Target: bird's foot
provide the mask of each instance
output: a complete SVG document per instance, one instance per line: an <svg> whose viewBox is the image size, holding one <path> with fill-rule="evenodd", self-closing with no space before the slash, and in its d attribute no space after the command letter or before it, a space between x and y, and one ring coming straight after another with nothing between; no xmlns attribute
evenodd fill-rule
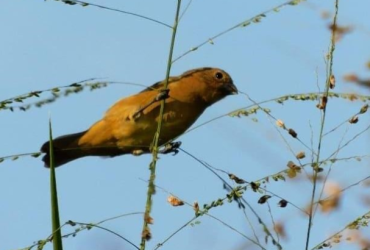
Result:
<svg viewBox="0 0 370 250"><path fill-rule="evenodd" d="M179 149L182 143L180 142L182 141L179 141L175 142L171 142L165 145L163 149L159 151L159 153L164 154L173 153L173 155L177 155L175 154L179 153Z"/></svg>
<svg viewBox="0 0 370 250"><path fill-rule="evenodd" d="M159 101L167 99L169 96L169 89L162 89L158 94L155 99L155 101Z"/></svg>

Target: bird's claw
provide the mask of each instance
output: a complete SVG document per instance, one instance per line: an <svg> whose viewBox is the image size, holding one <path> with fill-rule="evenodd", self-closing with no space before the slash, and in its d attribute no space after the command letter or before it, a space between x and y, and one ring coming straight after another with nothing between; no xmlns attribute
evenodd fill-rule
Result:
<svg viewBox="0 0 370 250"><path fill-rule="evenodd" d="M165 145L163 149L159 151L159 153L164 154L174 153L172 154L175 155L178 153L179 153L179 148L181 145L182 144L181 141L176 141L178 142L171 142Z"/></svg>
<svg viewBox="0 0 370 250"><path fill-rule="evenodd" d="M167 99L169 96L169 89L162 89L158 94L155 99L155 101L159 101Z"/></svg>

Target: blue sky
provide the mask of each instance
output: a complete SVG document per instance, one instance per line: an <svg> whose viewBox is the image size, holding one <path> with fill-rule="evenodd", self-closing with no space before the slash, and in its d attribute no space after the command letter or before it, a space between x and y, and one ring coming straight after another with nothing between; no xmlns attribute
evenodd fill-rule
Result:
<svg viewBox="0 0 370 250"><path fill-rule="evenodd" d="M21 94L65 85L91 78L149 85L164 78L172 30L166 27L132 16L93 7L70 6L56 1L18 1L4 0L0 9L1 36L0 45L0 100L4 100ZM288 94L314 92L324 89L325 75L325 56L329 48L330 34L328 27L331 19L323 19L320 14L324 11L333 12L334 1L311 0L296 6L287 6L276 12L269 13L259 23L234 30L182 58L172 66L172 76L193 68L208 66L223 68L229 73L240 90L247 93L257 102ZM70 220L88 223L127 213L144 211L145 203L150 155L137 157L127 156L105 159L91 157L75 161L57 170L61 223ZM252 182L286 168L286 163L295 158L268 117L262 112L255 116L238 118L225 117L193 131L181 137L183 148L213 166ZM86 129L99 119L112 104L122 98L140 91L141 87L117 84L93 92L85 91L40 108L33 108L25 112L0 111L1 129L0 157L38 151L40 147L48 138L48 121L51 116L54 136L78 132ZM49 171L44 168L40 158L22 157L15 161L7 160L0 164L0 222L0 249L17 249L29 246L35 241L46 238L50 233ZM174 53L175 58L198 44L240 22L279 5L282 1L236 1L204 0L193 1L180 23ZM370 2L361 0L340 1L338 23L354 29L337 43L334 58L334 73L337 79L335 92L369 94L368 90L343 81L343 75L353 72L364 78L370 77L366 64L370 59L370 20L368 16ZM174 157L169 155L159 157L156 184L189 202L208 203L226 195L219 179L183 152ZM160 248L164 249L242 249L250 243L238 234L209 217L205 216L198 220L200 224L187 227ZM316 213L311 242L312 247L370 209L363 201L369 190L358 184L342 196L340 209L328 214ZM283 105L268 103L263 106L272 110L272 114L297 131L302 141L317 148L320 115L315 102L299 102L289 101ZM148 249L152 249L195 215L190 207L172 207L166 202L167 194L159 189L154 197L152 239L148 244ZM284 209L275 206L279 199L271 197L270 204L274 219L284 224L289 239L280 242L287 249L303 249L308 219L291 205ZM177 1L95 1L93 3L141 14L172 25ZM65 249L134 249L122 240L97 228L64 241ZM303 173L298 179L268 184L266 188L303 208L307 206L313 188ZM329 180L343 188L369 175L369 160L365 158L361 161L337 162L332 168ZM369 120L366 114L361 116L358 124L343 126L324 139L322 154L324 158L368 126ZM363 103L337 99L329 102L325 132L329 130L359 111ZM246 235L254 237L243 212L233 203L213 209L210 213ZM142 222L140 214L108 222L104 225L139 245ZM251 105L244 95L229 97L211 107L201 116L196 125L241 107ZM368 154L369 144L367 131L338 153L338 158ZM268 225L272 225L267 206L256 204L260 195L248 190L244 195ZM307 149L281 131L294 153ZM263 242L263 233L254 216L248 211L252 224ZM336 249L357 249L358 245L343 243ZM306 151L307 157L302 163L310 162L310 153ZM73 231L71 227L65 227L64 234ZM275 249L270 244L266 249ZM51 249L50 243L44 249Z"/></svg>

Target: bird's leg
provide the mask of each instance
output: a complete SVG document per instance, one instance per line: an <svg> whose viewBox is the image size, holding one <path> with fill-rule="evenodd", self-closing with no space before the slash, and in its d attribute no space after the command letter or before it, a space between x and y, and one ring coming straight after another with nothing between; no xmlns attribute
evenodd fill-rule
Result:
<svg viewBox="0 0 370 250"><path fill-rule="evenodd" d="M181 141L176 141L178 142L171 142L165 145L164 148L160 151L159 152L159 153L164 154L173 153L173 155L175 155L179 152L179 148L181 145L182 144Z"/></svg>
<svg viewBox="0 0 370 250"><path fill-rule="evenodd" d="M133 119L135 119L139 118L142 112L147 108L156 102L167 99L169 96L169 89L162 89L154 99L150 102L144 106L142 107L132 115Z"/></svg>

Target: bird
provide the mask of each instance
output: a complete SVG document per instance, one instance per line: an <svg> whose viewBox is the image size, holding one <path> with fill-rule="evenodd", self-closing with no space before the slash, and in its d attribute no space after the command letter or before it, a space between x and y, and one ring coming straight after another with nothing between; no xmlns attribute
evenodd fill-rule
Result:
<svg viewBox="0 0 370 250"><path fill-rule="evenodd" d="M178 76L168 78L167 90L165 88L165 80L158 82L138 93L119 100L106 112L103 118L92 125L88 130L55 138L53 142L54 166L58 167L76 159L89 156L113 157L125 154L139 155L151 152L151 146L160 118L161 99L165 102L160 136L157 144L162 146L183 134L200 116L207 108L229 95L237 94L238 90L229 74L222 69L209 67L203 67L190 70ZM42 159L46 167L50 167L49 140L41 146L41 152L46 153Z"/></svg>

